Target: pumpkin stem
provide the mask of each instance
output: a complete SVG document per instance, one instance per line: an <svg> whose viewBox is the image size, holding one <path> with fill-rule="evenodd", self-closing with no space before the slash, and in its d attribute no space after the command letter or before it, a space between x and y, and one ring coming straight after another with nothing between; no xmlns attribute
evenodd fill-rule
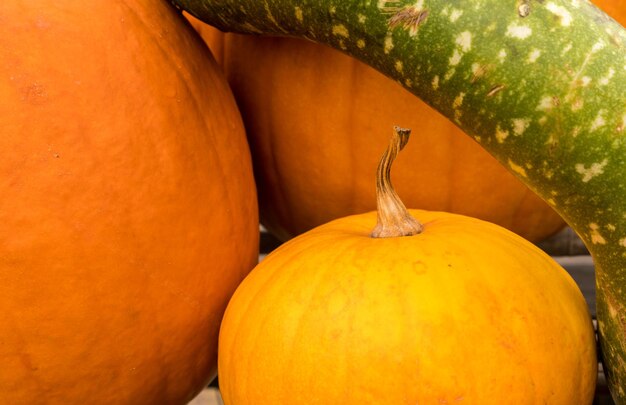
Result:
<svg viewBox="0 0 626 405"><path fill-rule="evenodd" d="M378 165L376 179L377 211L377 223L371 234L372 237L377 238L395 237L415 235L421 233L423 229L423 225L411 215L393 188L390 177L391 166L398 154L408 142L411 131L412 130L395 126L391 140Z"/></svg>

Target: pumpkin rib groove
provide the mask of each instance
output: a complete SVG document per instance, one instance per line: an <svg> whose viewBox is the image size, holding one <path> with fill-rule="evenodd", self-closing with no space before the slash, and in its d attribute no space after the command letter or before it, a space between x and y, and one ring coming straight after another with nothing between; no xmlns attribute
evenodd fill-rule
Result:
<svg viewBox="0 0 626 405"><path fill-rule="evenodd" d="M174 72L181 79L180 82L184 84L188 94L190 94L191 105L195 111L195 115L202 117L204 115L198 99L197 92L192 90L192 86L195 82L195 80L185 75L180 68L183 64L180 63L177 53L168 52L162 44L162 41L156 41L154 42L161 53L164 61L168 62L171 68L170 71ZM152 29L151 25L144 20L137 11L124 2L120 3L125 5L129 15L133 16L141 25L147 29ZM212 143L213 148L207 148L209 152L215 157L211 160L217 161L217 146L214 138L203 137ZM228 206L233 206L234 204L229 188L225 188L225 196L228 200ZM210 123L203 118L201 121L204 125L205 133L211 133ZM215 165L220 172L220 178L228 178L221 164ZM185 19L177 14L177 18L186 26L190 25ZM235 213L232 211L228 211L231 215L231 223L237 223L234 217ZM228 97L228 95L222 95L222 97ZM222 75L219 71L217 74ZM206 46L204 42L201 43Z"/></svg>

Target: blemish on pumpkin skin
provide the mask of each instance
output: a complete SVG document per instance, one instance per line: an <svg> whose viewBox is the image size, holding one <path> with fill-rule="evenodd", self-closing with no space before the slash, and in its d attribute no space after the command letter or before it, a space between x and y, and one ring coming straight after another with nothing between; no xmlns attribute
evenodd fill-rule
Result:
<svg viewBox="0 0 626 405"><path fill-rule="evenodd" d="M21 88L21 95L22 93L21 101L28 104L35 105L40 105L46 102L48 98L47 92L44 86L36 82L32 84Z"/></svg>

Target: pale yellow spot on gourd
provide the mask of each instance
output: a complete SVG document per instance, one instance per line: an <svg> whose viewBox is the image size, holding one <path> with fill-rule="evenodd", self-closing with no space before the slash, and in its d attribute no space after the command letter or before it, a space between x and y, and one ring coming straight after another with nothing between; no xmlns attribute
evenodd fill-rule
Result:
<svg viewBox="0 0 626 405"><path fill-rule="evenodd" d="M272 22L275 26L280 27L279 23L276 20L272 14L269 4L266 0L264 3L264 6L266 13L267 18ZM284 32L284 31L282 28L281 30Z"/></svg>
<svg viewBox="0 0 626 405"><path fill-rule="evenodd" d="M357 19L358 17L358 22L362 24L364 24L365 23L367 18L366 16L362 14L358 14Z"/></svg>
<svg viewBox="0 0 626 405"><path fill-rule="evenodd" d="M606 244L606 241L604 237L600 234L599 230L599 226L595 223L591 223L590 222L589 227L591 231L590 233L591 241L594 244Z"/></svg>
<svg viewBox="0 0 626 405"><path fill-rule="evenodd" d="M387 35L385 38L384 43L384 53L387 54L392 50L394 46L393 39L391 35Z"/></svg>
<svg viewBox="0 0 626 405"><path fill-rule="evenodd" d="M607 45L602 41L597 41L593 46L591 52L594 53L604 48Z"/></svg>
<svg viewBox="0 0 626 405"><path fill-rule="evenodd" d="M602 127L606 124L606 122L603 115L604 115L605 110L602 110L598 112L598 114L592 123L590 129L592 131L594 131Z"/></svg>
<svg viewBox="0 0 626 405"><path fill-rule="evenodd" d="M394 67L397 72L402 73L403 71L403 62L400 60L396 60Z"/></svg>
<svg viewBox="0 0 626 405"><path fill-rule="evenodd" d="M494 22L490 24L485 28L485 32L489 32L488 33L495 31L498 26L495 22Z"/></svg>
<svg viewBox="0 0 626 405"><path fill-rule="evenodd" d="M465 92L461 92L455 99L453 102L453 108L455 109L459 108L462 104L465 96Z"/></svg>
<svg viewBox="0 0 626 405"><path fill-rule="evenodd" d="M523 119L519 118L521 119L513 119L513 131L515 135L519 136L523 134L529 126L531 122L530 119Z"/></svg>
<svg viewBox="0 0 626 405"><path fill-rule="evenodd" d="M572 17L567 9L552 2L546 3L546 9L551 12L558 17L562 26L570 26L572 21Z"/></svg>
<svg viewBox="0 0 626 405"><path fill-rule="evenodd" d="M329 7L329 14L333 15L336 14L336 6L333 5Z"/></svg>
<svg viewBox="0 0 626 405"><path fill-rule="evenodd" d="M437 74L433 79L431 84L433 89L436 90L438 90L439 86L439 77Z"/></svg>
<svg viewBox="0 0 626 405"><path fill-rule="evenodd" d="M544 125L547 121L548 120L547 116L543 116L537 120L540 125Z"/></svg>
<svg viewBox="0 0 626 405"><path fill-rule="evenodd" d="M619 241L619 243L621 246L626 248L626 236L625 238L621 238Z"/></svg>
<svg viewBox="0 0 626 405"><path fill-rule="evenodd" d="M405 86L411 88L413 85L413 81L410 79L405 79Z"/></svg>
<svg viewBox="0 0 626 405"><path fill-rule="evenodd" d="M295 9L295 15L297 20L301 23L303 23L304 18L303 17L303 12L301 8L296 6Z"/></svg>
<svg viewBox="0 0 626 405"><path fill-rule="evenodd" d="M606 76L605 76L599 80L600 85L608 85L610 81L613 77L615 73L615 71L613 68L609 68L609 70Z"/></svg>
<svg viewBox="0 0 626 405"><path fill-rule="evenodd" d="M527 177L527 174L525 169L521 166L516 164L510 159L508 160L508 164L511 169L512 170L518 174L523 177Z"/></svg>
<svg viewBox="0 0 626 405"><path fill-rule="evenodd" d="M514 23L507 27L506 36L519 39L525 39L532 35L532 30L529 26L523 25L517 25Z"/></svg>
<svg viewBox="0 0 626 405"><path fill-rule="evenodd" d="M541 55L541 50L535 49L529 54L528 58L528 62L531 63L535 63L537 60Z"/></svg>
<svg viewBox="0 0 626 405"><path fill-rule="evenodd" d="M576 164L575 167L576 172L582 175L582 180L584 183L588 182L595 177L604 173L604 169L608 163L608 159L604 159L601 163L594 163L588 167L581 163Z"/></svg>
<svg viewBox="0 0 626 405"><path fill-rule="evenodd" d="M358 39L356 43L356 44L359 49L363 49L365 46L366 45L364 40L362 39Z"/></svg>
<svg viewBox="0 0 626 405"><path fill-rule="evenodd" d="M495 135L496 139L499 143L503 143L508 137L509 135L509 131L507 130L502 129L500 126L497 126Z"/></svg>
<svg viewBox="0 0 626 405"><path fill-rule="evenodd" d="M444 80L447 81L456 73L456 69L454 68L452 68L448 70L444 76Z"/></svg>
<svg viewBox="0 0 626 405"><path fill-rule="evenodd" d="M546 200L548 204L552 206L556 206L556 202L553 198L549 198Z"/></svg>
<svg viewBox="0 0 626 405"><path fill-rule="evenodd" d="M449 18L450 22L454 23L462 16L463 12L462 10L457 9L453 9L450 13L450 14Z"/></svg>
<svg viewBox="0 0 626 405"><path fill-rule="evenodd" d="M246 23L243 23L243 26L247 32L259 34L262 34L263 32L262 30L256 27L248 22L244 22Z"/></svg>
<svg viewBox="0 0 626 405"><path fill-rule="evenodd" d="M571 44L566 45L563 49L561 53L563 55L564 55L570 51L573 47L574 46L570 43Z"/></svg>
<svg viewBox="0 0 626 405"><path fill-rule="evenodd" d="M507 55L507 53L505 49L501 49L498 54L498 58L501 63L506 59Z"/></svg>
<svg viewBox="0 0 626 405"><path fill-rule="evenodd" d="M571 110L574 111L578 111L582 109L584 105L584 102L582 98L577 98L572 102L571 106Z"/></svg>
<svg viewBox="0 0 626 405"><path fill-rule="evenodd" d="M449 65L451 66L455 66L459 64L462 58L462 54L456 49L455 49L452 56L449 59Z"/></svg>
<svg viewBox="0 0 626 405"><path fill-rule="evenodd" d="M615 231L616 229L615 225L611 224L607 224L609 225L606 225L606 228L610 231Z"/></svg>
<svg viewBox="0 0 626 405"><path fill-rule="evenodd" d="M554 106L554 101L553 97L549 96L546 96L541 99L539 104L537 108L536 109L540 111L544 111L552 109Z"/></svg>
<svg viewBox="0 0 626 405"><path fill-rule="evenodd" d="M471 49L472 37L471 33L469 31L465 31L460 34L459 34L455 40L455 43L460 47L463 52L467 52Z"/></svg>
<svg viewBox="0 0 626 405"><path fill-rule="evenodd" d="M339 25L335 25L332 27L332 31L333 35L340 36L346 38L350 37L349 36L349 32L345 25L341 24L337 24Z"/></svg>
<svg viewBox="0 0 626 405"><path fill-rule="evenodd" d="M607 306L610 318L616 318L618 314L618 312L610 302L609 302Z"/></svg>
<svg viewBox="0 0 626 405"><path fill-rule="evenodd" d="M586 87L591 83L592 79L588 76L583 76L580 80L581 85L584 87Z"/></svg>

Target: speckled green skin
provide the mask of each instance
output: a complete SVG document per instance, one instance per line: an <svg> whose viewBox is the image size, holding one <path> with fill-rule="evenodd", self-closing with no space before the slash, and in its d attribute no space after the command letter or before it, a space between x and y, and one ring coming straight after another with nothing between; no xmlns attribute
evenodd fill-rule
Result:
<svg viewBox="0 0 626 405"><path fill-rule="evenodd" d="M597 267L598 315L605 366L612 393L618 404L626 404L626 288L626 229L626 30L618 24L584 0L415 0L409 1L355 0L176 0L178 6L225 31L302 37L330 45L364 61L394 79L452 120L555 208L580 235L593 255ZM414 135L419 137L419 128L413 128Z"/></svg>

